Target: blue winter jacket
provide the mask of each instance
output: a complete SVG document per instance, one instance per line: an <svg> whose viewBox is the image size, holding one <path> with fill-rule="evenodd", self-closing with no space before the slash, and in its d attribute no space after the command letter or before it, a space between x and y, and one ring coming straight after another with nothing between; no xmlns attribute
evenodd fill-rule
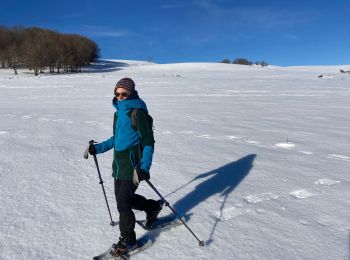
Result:
<svg viewBox="0 0 350 260"><path fill-rule="evenodd" d="M113 105L117 111L117 120L115 124L115 129L113 129L114 135L105 141L95 145L97 154L102 153L114 148L113 171L113 177L120 179L132 179L133 170L138 163L140 168L141 169L149 173L151 167L154 150L154 141L153 132L148 124L147 115L148 111L145 102L136 95L136 98L130 98L120 101L113 99ZM131 118L131 111L135 108L137 108L137 130L133 129ZM140 151L140 147L142 147L142 151Z"/></svg>

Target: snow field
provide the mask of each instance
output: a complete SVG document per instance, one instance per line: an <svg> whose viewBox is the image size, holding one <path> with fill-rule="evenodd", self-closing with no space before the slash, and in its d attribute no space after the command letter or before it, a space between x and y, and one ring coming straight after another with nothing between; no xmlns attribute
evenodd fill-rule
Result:
<svg viewBox="0 0 350 260"><path fill-rule="evenodd" d="M200 239L206 240L206 247L201 248L184 226L162 232L156 231L148 232L154 241L153 247L133 259L206 259L214 257L225 259L349 259L350 200L348 168L350 160L349 133L350 123L350 78L346 76L319 79L317 75L324 73L336 73L340 67L317 67L261 68L209 63L171 64L162 65L132 62L129 66L114 69L105 67L80 74L44 75L37 77L20 72L18 76L12 75L12 71L0 70L0 158L1 196L0 259L88 259L104 250L119 237L118 228L109 226L109 219L93 160L85 160L82 155L89 140L102 141L110 136L114 111L111 102L115 82L122 77L129 76L135 80L141 97L145 100L154 119L156 147L150 180L178 211L188 216L188 224ZM118 219L113 192L113 181L111 177L111 152L98 156L101 171L114 220ZM144 182L137 191L151 198L158 198ZM145 231L136 226L137 235L142 235ZM145 214L137 211L136 217L141 220ZM164 209L162 216L170 213L169 209Z"/></svg>

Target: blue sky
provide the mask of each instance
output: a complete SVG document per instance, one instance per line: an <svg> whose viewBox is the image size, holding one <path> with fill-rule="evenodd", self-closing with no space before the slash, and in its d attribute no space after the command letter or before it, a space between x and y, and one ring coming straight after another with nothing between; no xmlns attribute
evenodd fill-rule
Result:
<svg viewBox="0 0 350 260"><path fill-rule="evenodd" d="M286 66L291 65L315 65L350 64L350 0L345 0L291 0L287 1L281 0L178 0L111 0L107 1L101 0L71 0L49 1L27 0L1 0L0 11L0 25L7 26L22 25L27 27L34 26L51 29L64 33L75 33L87 36L95 41L101 49L102 58L146 60L150 58L159 63L188 62L216 62L226 58L231 60L238 57L243 57L253 61L264 60L271 64Z"/></svg>

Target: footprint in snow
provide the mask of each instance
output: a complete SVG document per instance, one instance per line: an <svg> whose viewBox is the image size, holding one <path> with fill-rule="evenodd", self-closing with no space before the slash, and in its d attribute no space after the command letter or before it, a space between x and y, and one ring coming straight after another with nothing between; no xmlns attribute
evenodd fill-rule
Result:
<svg viewBox="0 0 350 260"><path fill-rule="evenodd" d="M24 121L25 120L32 118L32 116L30 115L25 115L21 117Z"/></svg>
<svg viewBox="0 0 350 260"><path fill-rule="evenodd" d="M206 119L202 119L194 118L191 116L185 116L190 120L196 122L210 122L210 121Z"/></svg>
<svg viewBox="0 0 350 260"><path fill-rule="evenodd" d="M299 151L300 153L308 155L312 155L313 153L314 152L306 151Z"/></svg>
<svg viewBox="0 0 350 260"><path fill-rule="evenodd" d="M290 142L286 143L276 143L275 146L280 148L289 149L294 148L296 145Z"/></svg>
<svg viewBox="0 0 350 260"><path fill-rule="evenodd" d="M100 125L103 124L97 121L82 121L85 123L91 125ZM53 119L52 121L54 121Z"/></svg>
<svg viewBox="0 0 350 260"><path fill-rule="evenodd" d="M272 200L278 199L280 197L276 194L272 193L261 193L263 194L249 195L244 197L244 199L247 203L252 204L260 203L260 202Z"/></svg>
<svg viewBox="0 0 350 260"><path fill-rule="evenodd" d="M305 226L311 225L310 224L310 222L306 220L302 219L299 219L298 222L299 223Z"/></svg>
<svg viewBox="0 0 350 260"><path fill-rule="evenodd" d="M56 122L62 123L66 121L63 119L54 119L51 121Z"/></svg>
<svg viewBox="0 0 350 260"><path fill-rule="evenodd" d="M189 134L187 135L193 134L193 131L180 131L177 133L184 134Z"/></svg>
<svg viewBox="0 0 350 260"><path fill-rule="evenodd" d="M55 122L60 123L73 124L74 122L70 120L60 119L50 119L42 117L36 120L39 120L37 121L48 122ZM94 121L84 121L84 122L89 124L93 124Z"/></svg>
<svg viewBox="0 0 350 260"><path fill-rule="evenodd" d="M42 117L42 118L37 119L40 121L44 121L48 122L52 120L47 118Z"/></svg>
<svg viewBox="0 0 350 260"><path fill-rule="evenodd" d="M6 116L4 117L10 118L11 118L11 119L16 117L16 115L14 114L7 114L3 116Z"/></svg>
<svg viewBox="0 0 350 260"><path fill-rule="evenodd" d="M221 221L226 221L238 216L242 215L244 213L242 209L235 207L231 207L227 208L222 210L223 211L218 211L216 212L214 217L218 220Z"/></svg>
<svg viewBox="0 0 350 260"><path fill-rule="evenodd" d="M229 135L224 137L226 138L224 139L237 139L240 138L232 135Z"/></svg>
<svg viewBox="0 0 350 260"><path fill-rule="evenodd" d="M345 220L340 219L334 216L326 215L322 215L324 216L319 216L317 220L316 221L319 225L324 227L331 226L336 227L341 230L348 231L348 222Z"/></svg>
<svg viewBox="0 0 350 260"><path fill-rule="evenodd" d="M98 125L98 122L96 121L82 121L86 124L91 125Z"/></svg>
<svg viewBox="0 0 350 260"><path fill-rule="evenodd" d="M350 161L350 157L342 155L334 154L330 154L329 153L328 158L342 160L346 161Z"/></svg>
<svg viewBox="0 0 350 260"><path fill-rule="evenodd" d="M248 144L255 145L260 145L260 142L252 140L245 140L244 142Z"/></svg>
<svg viewBox="0 0 350 260"><path fill-rule="evenodd" d="M297 190L290 192L290 195L295 198L300 199L304 199L309 197L314 196L314 194L306 190Z"/></svg>
<svg viewBox="0 0 350 260"><path fill-rule="evenodd" d="M330 179L324 178L326 179L319 179L319 180L315 182L315 184L320 185L329 186L334 185L342 182L340 181L338 181Z"/></svg>
<svg viewBox="0 0 350 260"><path fill-rule="evenodd" d="M192 116L187 116L188 119L195 122L201 121L200 120L190 117Z"/></svg>
<svg viewBox="0 0 350 260"><path fill-rule="evenodd" d="M197 137L202 138L208 139L211 138L211 135L204 134L202 135L197 136Z"/></svg>

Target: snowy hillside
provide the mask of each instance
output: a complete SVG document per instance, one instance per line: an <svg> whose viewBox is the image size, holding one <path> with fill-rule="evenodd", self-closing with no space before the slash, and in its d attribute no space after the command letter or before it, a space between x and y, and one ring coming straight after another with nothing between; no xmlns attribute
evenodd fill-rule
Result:
<svg viewBox="0 0 350 260"><path fill-rule="evenodd" d="M154 119L156 146L154 161L151 171L151 181L178 211L187 215L189 225L199 238L206 241L206 247L201 247L183 225L163 232L148 232L154 243L152 247L131 259L350 259L350 74L339 74L339 69L349 70L350 66L288 67L269 67L265 68L213 63L154 64L145 62L105 61L95 64L84 73L56 75L43 74L36 78L29 71L20 71L16 77L11 70L0 70L0 162L1 194L0 259L89 259L105 250L118 239L118 227L109 227L109 218L93 159L85 160L82 155L89 140L103 141L111 136L114 109L111 104L115 82L126 75L133 78ZM111 174L112 152L97 156L114 220L118 219ZM143 182L137 191L152 198L159 197ZM139 237L146 232L136 225L136 232ZM170 215L170 210L164 207L161 216ZM143 212L136 212L136 218L141 219L145 217ZM333 75L329 77L317 78L320 74Z"/></svg>

